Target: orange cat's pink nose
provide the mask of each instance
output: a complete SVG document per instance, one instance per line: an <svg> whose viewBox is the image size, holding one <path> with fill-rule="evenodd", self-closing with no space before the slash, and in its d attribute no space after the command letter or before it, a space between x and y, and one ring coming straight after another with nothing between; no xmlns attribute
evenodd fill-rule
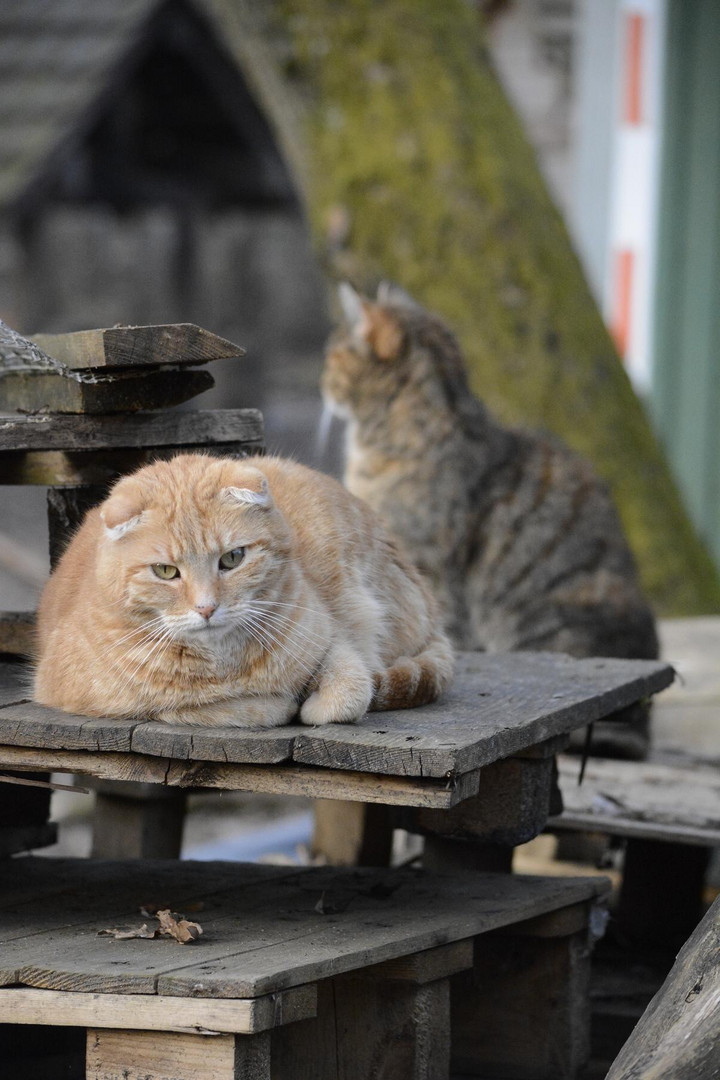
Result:
<svg viewBox="0 0 720 1080"><path fill-rule="evenodd" d="M217 604L201 604L195 606L195 610L207 620L209 620L217 608Z"/></svg>

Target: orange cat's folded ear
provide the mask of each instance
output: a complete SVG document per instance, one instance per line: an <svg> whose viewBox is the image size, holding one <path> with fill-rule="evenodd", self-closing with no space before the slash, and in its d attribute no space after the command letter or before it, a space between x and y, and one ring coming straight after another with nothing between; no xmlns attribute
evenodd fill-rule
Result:
<svg viewBox="0 0 720 1080"><path fill-rule="evenodd" d="M243 482L247 482L249 486L231 486L223 489L222 496L246 506L253 506L263 509L270 508L273 504L267 481L258 471L257 474L241 478Z"/></svg>
<svg viewBox="0 0 720 1080"><path fill-rule="evenodd" d="M354 338L367 343L380 360L393 360L401 351L405 334L393 316L381 307L363 298L347 283L343 283L337 288L345 320Z"/></svg>
<svg viewBox="0 0 720 1080"><path fill-rule="evenodd" d="M105 527L108 538L112 540L119 539L139 524L142 516L143 507L139 498L139 493L131 489L117 490L103 504L100 515Z"/></svg>

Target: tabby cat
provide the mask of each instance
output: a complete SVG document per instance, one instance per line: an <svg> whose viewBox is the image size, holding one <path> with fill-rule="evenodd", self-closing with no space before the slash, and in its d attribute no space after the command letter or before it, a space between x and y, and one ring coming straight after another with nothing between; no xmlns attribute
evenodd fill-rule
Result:
<svg viewBox="0 0 720 1080"><path fill-rule="evenodd" d="M143 468L118 482L105 502L89 513L45 587L38 614L38 653L34 700L78 713L208 725L277 727L298 716L306 725L356 721L367 710L412 707L435 699L451 679L453 650L441 628L430 591L373 513L334 480L287 460L261 457L242 460L184 454Z"/></svg>
<svg viewBox="0 0 720 1080"><path fill-rule="evenodd" d="M659 650L653 616L640 588L634 563L609 493L586 462L552 437L503 427L470 392L458 342L441 320L418 306L400 290L382 286L376 302L361 297L346 284L340 290L345 322L328 344L322 387L326 403L348 421L345 485L377 511L433 585L445 614L447 627L457 647L490 651L531 650L561 651L579 657L595 655L655 659ZM597 725L597 752L642 757L647 745L645 718L629 729L617 724Z"/></svg>

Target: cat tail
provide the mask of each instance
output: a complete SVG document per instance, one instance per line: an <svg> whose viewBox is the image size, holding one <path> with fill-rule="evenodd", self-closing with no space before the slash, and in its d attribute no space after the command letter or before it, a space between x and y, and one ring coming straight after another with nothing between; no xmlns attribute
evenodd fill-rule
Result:
<svg viewBox="0 0 720 1080"><path fill-rule="evenodd" d="M454 672L454 653L448 638L439 632L428 644L422 652L412 658L400 657L388 668L374 675L373 697L370 706L371 712L416 707L435 701L448 685Z"/></svg>

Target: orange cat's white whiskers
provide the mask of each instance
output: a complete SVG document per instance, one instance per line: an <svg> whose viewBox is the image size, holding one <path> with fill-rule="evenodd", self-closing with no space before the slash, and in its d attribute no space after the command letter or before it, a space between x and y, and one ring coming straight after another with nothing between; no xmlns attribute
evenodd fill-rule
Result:
<svg viewBox="0 0 720 1080"><path fill-rule="evenodd" d="M153 646L138 659L137 656L133 656L131 661L137 661L131 671L128 665L119 677L123 678L126 686L133 684L140 671L146 667L145 677L146 681L158 665L161 658L175 639L173 632L167 627L160 636L154 640ZM148 663L156 652L158 654L152 664ZM137 652L139 646L135 646L132 652Z"/></svg>
<svg viewBox="0 0 720 1080"><path fill-rule="evenodd" d="M251 626L261 638L263 646L270 652L275 652L279 649L288 655L298 666L302 670L307 673L308 677L312 677L315 673L315 669L308 664L306 660L289 647L286 639L276 636L272 629L251 615L247 615L244 621L245 626Z"/></svg>
<svg viewBox="0 0 720 1080"><path fill-rule="evenodd" d="M309 630L307 626L301 624L284 614L267 610L255 611L247 609L252 614L261 619L279 632L305 643L309 643L322 648L326 647L327 639Z"/></svg>
<svg viewBox="0 0 720 1080"><path fill-rule="evenodd" d="M111 643L114 648L128 641L134 636L144 633L148 634L148 640L152 640L154 635L150 632L153 628L158 627L164 624L165 620L164 616L159 616L133 629L118 639L113 640ZM136 644L143 644L141 642Z"/></svg>

